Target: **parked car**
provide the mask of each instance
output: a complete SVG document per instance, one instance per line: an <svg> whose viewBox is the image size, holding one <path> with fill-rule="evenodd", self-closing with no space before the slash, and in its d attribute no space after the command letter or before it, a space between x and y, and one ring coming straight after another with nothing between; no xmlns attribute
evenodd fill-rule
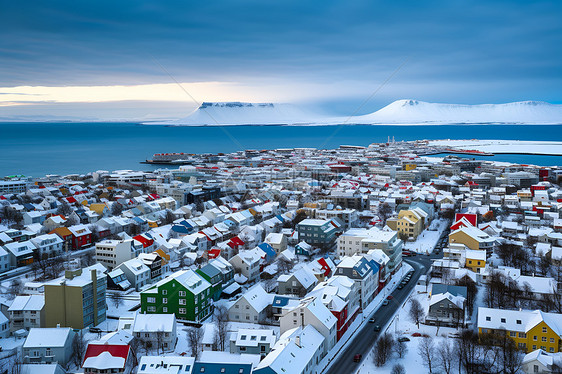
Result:
<svg viewBox="0 0 562 374"><path fill-rule="evenodd" d="M407 342L411 340L407 337L401 337L397 339L399 340L397 341L402 342Z"/></svg>
<svg viewBox="0 0 562 374"><path fill-rule="evenodd" d="M387 298L387 300L392 300L393 298L392 294L391 296L390 294Z"/></svg>
<svg viewBox="0 0 562 374"><path fill-rule="evenodd" d="M389 301L388 300L384 300L382 304L383 306L387 306L389 303Z"/></svg>
<svg viewBox="0 0 562 374"><path fill-rule="evenodd" d="M374 323L375 321L375 317L371 317L369 320L369 323Z"/></svg>
<svg viewBox="0 0 562 374"><path fill-rule="evenodd" d="M356 362L360 362L362 358L362 355L360 354L355 354L353 358L353 361Z"/></svg>
<svg viewBox="0 0 562 374"><path fill-rule="evenodd" d="M379 332L381 329L382 328L378 325L377 324L374 328L375 333L376 332Z"/></svg>

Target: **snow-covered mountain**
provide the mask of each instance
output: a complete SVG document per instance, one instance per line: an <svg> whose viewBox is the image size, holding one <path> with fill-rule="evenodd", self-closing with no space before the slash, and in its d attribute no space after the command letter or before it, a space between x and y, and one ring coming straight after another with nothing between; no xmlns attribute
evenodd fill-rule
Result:
<svg viewBox="0 0 562 374"><path fill-rule="evenodd" d="M398 100L373 113L352 118L349 123L363 124L388 123L514 123L541 124L562 124L562 105L557 105L544 102L528 101L499 104L466 105L454 104L431 103L414 100Z"/></svg>
<svg viewBox="0 0 562 374"><path fill-rule="evenodd" d="M183 125L185 126L224 125L290 125L301 124L322 123L328 118L324 115L304 110L292 104L228 102L204 102L200 107L186 117L176 120L164 122L153 122L149 124Z"/></svg>
<svg viewBox="0 0 562 374"><path fill-rule="evenodd" d="M291 104L224 102L214 103L206 102L189 115L181 119L163 122L152 122L147 124L190 126L247 125L299 125L322 124L331 125L344 124L472 124L481 123L532 124L562 124L562 105L551 104L546 102L528 101L499 104L466 105L454 104L431 103L414 100L398 100L373 113L360 116L335 118L305 110Z"/></svg>

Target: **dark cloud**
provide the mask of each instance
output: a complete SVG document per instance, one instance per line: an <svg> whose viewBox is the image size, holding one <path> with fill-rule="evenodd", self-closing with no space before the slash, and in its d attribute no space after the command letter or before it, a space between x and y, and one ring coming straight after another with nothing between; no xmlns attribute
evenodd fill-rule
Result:
<svg viewBox="0 0 562 374"><path fill-rule="evenodd" d="M0 40L0 80L4 86L35 85L97 85L163 83L171 80L154 61L152 55L180 81L217 81L266 82L270 79L319 83L339 81L362 85L356 96L362 99L409 56L409 62L373 102L374 105L405 97L452 102L497 102L521 99L560 100L559 86L562 81L562 1L462 1L458 0L428 1L335 1L330 0L273 2L253 0L199 1L144 1L140 0L80 2L74 1L1 1L0 28L3 36Z"/></svg>

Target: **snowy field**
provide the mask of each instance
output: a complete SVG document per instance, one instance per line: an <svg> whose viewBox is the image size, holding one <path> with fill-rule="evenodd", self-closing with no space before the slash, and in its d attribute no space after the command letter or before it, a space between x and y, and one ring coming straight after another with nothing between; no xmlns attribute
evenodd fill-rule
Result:
<svg viewBox="0 0 562 374"><path fill-rule="evenodd" d="M474 150L491 153L513 153L530 154L553 155L562 155L562 142L548 141L529 141L507 140L483 140L474 139L470 140L442 140L430 141L428 145L435 146L448 146L461 149Z"/></svg>
<svg viewBox="0 0 562 374"><path fill-rule="evenodd" d="M408 242L404 243L404 250L408 250L414 252L424 254L428 254L433 251L434 248L442 234L445 229L447 228L448 224L447 220L440 219L436 219L430 224L429 228L425 230L420 234L416 240L412 242Z"/></svg>

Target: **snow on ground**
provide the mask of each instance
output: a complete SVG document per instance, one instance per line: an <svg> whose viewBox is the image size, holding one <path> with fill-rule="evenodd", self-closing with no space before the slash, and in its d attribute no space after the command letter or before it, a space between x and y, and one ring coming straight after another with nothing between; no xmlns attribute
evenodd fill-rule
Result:
<svg viewBox="0 0 562 374"><path fill-rule="evenodd" d="M404 366L406 373L424 373L428 370L423 366L423 362L418 353L418 346L422 338L412 336L413 333L418 333L432 337L436 347L440 344L452 334L457 332L455 328L429 326L421 324L419 328L416 325L409 317L410 301L413 298L417 299L426 311L429 304L429 298L424 286L415 286L413 293L405 302L399 310L399 312L383 331L389 332L395 337L406 336L411 340L406 343L408 351L401 359L395 353L390 360L382 367L376 367L374 363L374 358L372 350L357 369L355 374L379 373L383 374L390 373L393 367L397 362Z"/></svg>
<svg viewBox="0 0 562 374"><path fill-rule="evenodd" d="M406 242L403 249L425 254L432 252L443 232L448 226L448 221L443 219L435 219L430 225L430 227L422 232L415 241L411 242Z"/></svg>
<svg viewBox="0 0 562 374"><path fill-rule="evenodd" d="M562 155L562 142L550 141L530 141L508 140L481 140L477 139L465 140L448 140L440 140L430 141L428 145L435 146L448 146L461 149L475 150L492 153L512 153L533 154L556 155Z"/></svg>

